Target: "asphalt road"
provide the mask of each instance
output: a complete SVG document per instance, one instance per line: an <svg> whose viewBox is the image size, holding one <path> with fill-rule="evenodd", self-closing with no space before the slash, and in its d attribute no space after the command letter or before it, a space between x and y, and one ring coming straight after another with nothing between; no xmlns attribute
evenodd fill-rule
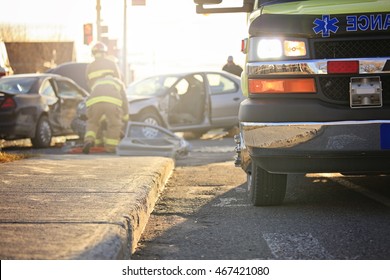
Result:
<svg viewBox="0 0 390 280"><path fill-rule="evenodd" d="M305 174L289 175L286 199L283 205L275 207L252 207L247 196L246 176L240 168L234 167L234 139L215 134L200 140L191 140L192 151L188 157L176 161L176 167L151 216L137 249L131 259L146 260L150 259L167 260L179 259L186 260L230 259L299 260L390 260L390 241L388 237L390 233L390 176L344 176L340 174ZM33 150L28 147L9 147L5 151L40 153L61 153L61 149Z"/></svg>
<svg viewBox="0 0 390 280"><path fill-rule="evenodd" d="M339 174L309 174L289 175L287 195L283 205L276 207L252 207L247 196L246 175L233 164L232 138L218 139L191 141L194 150L187 159L177 161L174 173L156 206L142 237L133 259L144 260L152 259L163 260L181 259L186 260L226 260L230 259L303 260L390 260L390 254L390 207L390 176L343 176Z"/></svg>

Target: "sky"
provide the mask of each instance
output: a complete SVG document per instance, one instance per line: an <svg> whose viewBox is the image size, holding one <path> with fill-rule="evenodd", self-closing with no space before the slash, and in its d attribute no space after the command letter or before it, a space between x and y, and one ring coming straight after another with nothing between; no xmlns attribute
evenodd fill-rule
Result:
<svg viewBox="0 0 390 280"><path fill-rule="evenodd" d="M226 61L227 56L233 55L237 64L243 65L244 55L240 52L241 42L246 36L246 14L218 14L202 15L196 14L194 0L146 0L146 6L131 6L131 0L127 0L127 61L134 72L136 79L145 76L163 73L203 69L220 70ZM82 27L84 23L96 23L96 0L11 0L0 0L2 11L0 23L26 23L40 26L39 31L35 31L36 40L43 40L48 28L60 25L62 36L76 40L78 60L83 61L90 59L90 49L82 43L83 38ZM124 0L101 0L101 14L102 24L107 25L109 29L109 39L118 39L119 49L123 44Z"/></svg>

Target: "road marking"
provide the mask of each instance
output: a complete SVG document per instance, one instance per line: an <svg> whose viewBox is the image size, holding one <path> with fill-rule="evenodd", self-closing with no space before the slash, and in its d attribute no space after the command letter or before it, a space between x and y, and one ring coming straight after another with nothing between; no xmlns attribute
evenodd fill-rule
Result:
<svg viewBox="0 0 390 280"><path fill-rule="evenodd" d="M330 254L321 246L320 242L309 233L286 234L282 233L264 233L263 237L272 253L275 259L286 260L325 260L334 259L334 257Z"/></svg>
<svg viewBox="0 0 390 280"><path fill-rule="evenodd" d="M239 200L235 198L219 198L220 202L211 206L216 207L249 207L252 205L250 204L233 204ZM242 200L241 198L240 200Z"/></svg>
<svg viewBox="0 0 390 280"><path fill-rule="evenodd" d="M325 177L347 188L357 192L378 202L388 207L390 207L390 199L387 198L381 195L371 191L348 180L341 177L336 177L335 174L329 173L330 174L327 173L323 174L318 175L324 177ZM341 173L340 176L342 176Z"/></svg>

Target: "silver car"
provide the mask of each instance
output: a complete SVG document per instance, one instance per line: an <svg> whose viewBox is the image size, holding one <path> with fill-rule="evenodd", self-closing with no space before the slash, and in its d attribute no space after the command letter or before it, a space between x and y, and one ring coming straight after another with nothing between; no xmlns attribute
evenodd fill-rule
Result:
<svg viewBox="0 0 390 280"><path fill-rule="evenodd" d="M192 72L153 76L131 84L127 89L127 96L129 100L129 112L131 121L143 122L164 127L174 132L192 132L195 137L199 137L211 129L220 128L228 130L238 125L238 114L239 106L244 97L241 90L240 79L237 77L226 72L213 71L215 72ZM148 136L153 137L153 129Z"/></svg>

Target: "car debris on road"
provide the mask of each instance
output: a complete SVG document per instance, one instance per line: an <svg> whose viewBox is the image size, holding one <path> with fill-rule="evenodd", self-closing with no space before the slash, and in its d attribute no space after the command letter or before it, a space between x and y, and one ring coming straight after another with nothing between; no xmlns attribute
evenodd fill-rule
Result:
<svg viewBox="0 0 390 280"><path fill-rule="evenodd" d="M117 147L116 154L120 156L158 156L176 158L181 158L187 156L191 149L190 143L168 130L162 127L139 122L131 122L130 120L127 124L124 136ZM75 154L82 153L83 142L79 140L74 140L66 141L61 150L66 153ZM89 153L105 153L104 149L101 147L92 147ZM144 135L152 135L151 137L147 137Z"/></svg>

